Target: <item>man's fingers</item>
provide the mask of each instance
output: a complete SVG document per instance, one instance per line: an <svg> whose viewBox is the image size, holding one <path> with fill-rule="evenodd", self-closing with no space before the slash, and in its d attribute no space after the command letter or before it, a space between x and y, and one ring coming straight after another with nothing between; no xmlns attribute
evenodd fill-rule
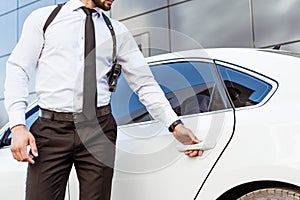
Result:
<svg viewBox="0 0 300 200"><path fill-rule="evenodd" d="M192 141L193 144L198 144L200 141L195 137Z"/></svg>
<svg viewBox="0 0 300 200"><path fill-rule="evenodd" d="M21 153L21 157L22 161L25 161L27 159L28 155L27 149L25 145L21 150L20 153Z"/></svg>
<svg viewBox="0 0 300 200"><path fill-rule="evenodd" d="M203 152L202 150L187 150L186 152L185 150L185 155L189 156L190 157L202 156Z"/></svg>
<svg viewBox="0 0 300 200"><path fill-rule="evenodd" d="M182 133L183 141L181 142L188 144L195 144L199 143L199 141L197 137L193 133L190 129L188 129L183 126L182 126L180 131L184 131Z"/></svg>
<svg viewBox="0 0 300 200"><path fill-rule="evenodd" d="M20 162L28 162L32 164L34 164L34 159L33 161L34 156L38 156L38 152L34 136L26 129L25 125L20 125L16 126L11 129L12 133L11 151L14 158L16 160ZM33 155L30 155L27 150L27 149L28 144L30 146L31 150L31 151Z"/></svg>
<svg viewBox="0 0 300 200"><path fill-rule="evenodd" d="M192 133L190 133L190 137L192 142L192 144L196 144L200 142L196 136Z"/></svg>
<svg viewBox="0 0 300 200"><path fill-rule="evenodd" d="M22 153L21 148L16 147L12 147L11 150L12 153L15 160L16 159L18 161L22 161L23 157L22 159Z"/></svg>
<svg viewBox="0 0 300 200"><path fill-rule="evenodd" d="M32 164L34 164L33 156L32 155L28 155L27 150L26 152L26 148L25 147L25 152L23 151L18 151L14 149L12 150L12 154L14 158L14 159L20 162L28 162Z"/></svg>
<svg viewBox="0 0 300 200"><path fill-rule="evenodd" d="M198 155L198 151L194 150L195 151L191 151L189 154L190 157L194 157Z"/></svg>
<svg viewBox="0 0 300 200"><path fill-rule="evenodd" d="M25 148L27 147L23 148L22 154L22 158L21 162L27 162L33 164L36 162L33 160L33 156L27 152L27 148Z"/></svg>
<svg viewBox="0 0 300 200"><path fill-rule="evenodd" d="M18 161L22 160L20 159L22 158L18 155L20 154L12 150L12 154L14 159Z"/></svg>
<svg viewBox="0 0 300 200"><path fill-rule="evenodd" d="M27 159L23 161L25 162L25 161L31 164L34 164L36 162L33 160L33 156L32 155L28 155Z"/></svg>
<svg viewBox="0 0 300 200"><path fill-rule="evenodd" d="M190 129L184 127L186 126L182 125L178 126L178 128L173 132L175 138L183 144L185 145L189 145L196 144L200 143L200 141L196 136ZM200 156L204 153L203 152L202 150L187 150L189 151L185 151L185 155L190 156L188 157L193 157Z"/></svg>
<svg viewBox="0 0 300 200"><path fill-rule="evenodd" d="M26 146L22 148L19 148L19 151L18 149L16 154L17 156L17 160L21 162L27 162L28 158L28 154L27 151Z"/></svg>
<svg viewBox="0 0 300 200"><path fill-rule="evenodd" d="M31 137L29 142L31 143L29 143L31 150L32 154L36 157L38 156L38 152L35 140L33 136Z"/></svg>
<svg viewBox="0 0 300 200"><path fill-rule="evenodd" d="M198 156L202 156L203 152L204 151L198 151Z"/></svg>

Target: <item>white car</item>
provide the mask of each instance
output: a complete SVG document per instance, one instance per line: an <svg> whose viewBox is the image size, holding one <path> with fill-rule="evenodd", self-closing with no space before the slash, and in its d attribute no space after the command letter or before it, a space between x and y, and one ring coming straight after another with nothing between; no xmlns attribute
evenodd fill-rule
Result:
<svg viewBox="0 0 300 200"><path fill-rule="evenodd" d="M186 126L192 130L202 142L197 146L183 146L176 141L170 132L157 121L153 119L131 90L122 76L119 79L116 93L113 93L111 102L114 115L118 123L118 129L117 152L113 182L112 195L112 200L225 200L238 199L242 200L257 199L300 199L300 132L300 95L297 88L300 84L300 56L294 53L276 50L258 49L233 49L217 49L195 50L156 56L148 59L152 72L165 93L173 108L180 117ZM1 199L9 199L16 200L24 198L26 171L26 164L14 161L9 148L10 140L10 133L6 124L1 130L0 169L0 191ZM69 180L65 199L78 199L78 183L73 169ZM35 102L29 109L27 115L28 128L38 116L38 107ZM201 148L205 150L201 157L191 158L184 155L183 151L189 148Z"/></svg>

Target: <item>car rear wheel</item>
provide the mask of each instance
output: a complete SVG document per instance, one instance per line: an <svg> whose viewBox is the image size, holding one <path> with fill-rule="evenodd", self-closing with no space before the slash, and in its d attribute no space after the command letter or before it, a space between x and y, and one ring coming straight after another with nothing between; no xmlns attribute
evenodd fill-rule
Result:
<svg viewBox="0 0 300 200"><path fill-rule="evenodd" d="M267 188L263 189L260 189L249 193L237 199L238 200L271 200L269 199L276 200L300 200L300 190L296 190L289 188Z"/></svg>

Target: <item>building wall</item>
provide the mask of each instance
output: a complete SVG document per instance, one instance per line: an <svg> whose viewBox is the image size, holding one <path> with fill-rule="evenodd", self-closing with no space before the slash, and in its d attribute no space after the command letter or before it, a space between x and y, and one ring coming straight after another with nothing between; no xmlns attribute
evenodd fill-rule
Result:
<svg viewBox="0 0 300 200"><path fill-rule="evenodd" d="M59 3L65 2L65 0L10 0L6 1L0 1L0 127L7 122L8 118L5 110L3 101L4 99L4 88L5 72L5 68L6 62L10 54L17 42L20 36L22 29L23 24L27 16L34 10L41 7L52 5ZM34 78L30 81L29 90L30 94L29 98L29 102L35 99L34 88Z"/></svg>
<svg viewBox="0 0 300 200"><path fill-rule="evenodd" d="M116 0L110 15L124 23L130 29L143 52L145 56L157 55L163 53L196 48L229 47L269 47L279 44L284 44L281 49L300 52L300 14L299 10L300 4L300 0L184 0L153 0L149 1L133 0ZM0 126L7 121L7 117L3 104L3 91L5 75L5 64L21 33L24 20L35 9L41 7L65 2L67 0L11 0L7 1L0 1L0 116ZM35 98L34 93L34 81L31 81L30 88L30 101Z"/></svg>
<svg viewBox="0 0 300 200"><path fill-rule="evenodd" d="M193 0L154 0L150 1L130 0L120 0L116 2L112 11L112 17L122 21L133 33L145 49L150 48L150 54L146 51L145 56L162 53L155 48L160 48L164 51L169 52L202 47L208 48L217 47L271 47L277 44L283 44L282 49L300 52L300 13L298 9L300 5L300 0ZM141 37L142 34L147 34L142 41ZM155 49L151 51L151 48Z"/></svg>

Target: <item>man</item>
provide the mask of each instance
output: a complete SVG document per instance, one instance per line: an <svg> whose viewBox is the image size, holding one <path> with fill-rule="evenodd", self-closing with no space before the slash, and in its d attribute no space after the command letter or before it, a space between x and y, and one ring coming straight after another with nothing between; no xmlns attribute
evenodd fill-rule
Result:
<svg viewBox="0 0 300 200"><path fill-rule="evenodd" d="M39 199L64 199L66 185L71 167L75 166L80 185L80 199L97 199L106 200L110 198L116 136L116 124L109 108L110 94L108 89L106 73L111 69L111 53L113 49L112 45L107 45L106 41L111 41L111 36L104 22L101 10L109 11L114 0L71 0L64 5L59 13L44 34L43 29L45 22L54 8L53 6L37 9L25 21L22 34L7 63L7 73L5 85L5 104L8 112L12 136L11 152L15 160L22 162L29 162L28 167L26 187L26 199L32 200ZM199 142L195 135L181 123L178 119L152 75L146 62L133 39L124 25L115 20L111 21L117 36L117 62L122 65L122 71L131 88L136 92L151 114L173 132L174 137L184 144L194 144ZM77 117L81 118L84 107L84 79L85 68L88 57L86 47L90 40L84 37L91 32L85 30L88 18L92 18L96 41L95 59L96 65L96 101L97 107L94 112L95 118L77 121ZM27 105L28 89L28 83L32 69L36 71L36 90L41 110L39 119L32 126L29 132L25 126L25 110ZM185 151L188 156L193 157L202 155L202 151L198 150ZM29 144L31 152L26 151Z"/></svg>

